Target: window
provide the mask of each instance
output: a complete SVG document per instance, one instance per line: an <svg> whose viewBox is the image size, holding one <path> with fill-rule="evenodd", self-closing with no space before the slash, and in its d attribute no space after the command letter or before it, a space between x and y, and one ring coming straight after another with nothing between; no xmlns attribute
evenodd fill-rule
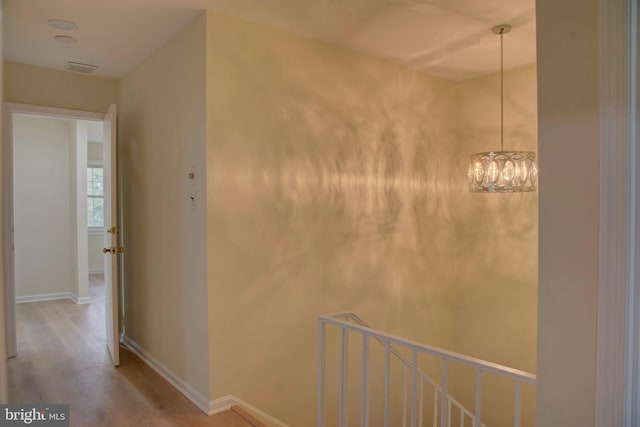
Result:
<svg viewBox="0 0 640 427"><path fill-rule="evenodd" d="M87 196L88 218L88 227L104 227L104 203L103 170L102 166L89 166L87 169Z"/></svg>

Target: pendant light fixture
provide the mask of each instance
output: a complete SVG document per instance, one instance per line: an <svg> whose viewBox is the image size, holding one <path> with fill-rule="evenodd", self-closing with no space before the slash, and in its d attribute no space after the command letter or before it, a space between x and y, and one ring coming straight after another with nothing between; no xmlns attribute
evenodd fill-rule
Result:
<svg viewBox="0 0 640 427"><path fill-rule="evenodd" d="M531 192L536 190L537 168L535 162L535 153L522 151L504 151L504 103L503 36L511 31L511 25L498 25L492 28L492 32L500 36L500 151L494 151L477 153L470 156L470 165L468 171L469 188L471 192L482 193L498 193Z"/></svg>

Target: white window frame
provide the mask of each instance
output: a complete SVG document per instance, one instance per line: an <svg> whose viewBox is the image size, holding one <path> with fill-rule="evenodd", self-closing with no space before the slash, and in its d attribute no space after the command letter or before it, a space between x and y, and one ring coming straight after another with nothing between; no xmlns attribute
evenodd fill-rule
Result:
<svg viewBox="0 0 640 427"><path fill-rule="evenodd" d="M103 163L104 162L97 160L88 160L87 164L87 168L103 168L104 170ZM88 226L88 232L90 235L101 234L104 232L104 224L102 227ZM98 197L96 196L89 196L87 190L87 199L91 197L92 198ZM103 198L104 200L104 195Z"/></svg>

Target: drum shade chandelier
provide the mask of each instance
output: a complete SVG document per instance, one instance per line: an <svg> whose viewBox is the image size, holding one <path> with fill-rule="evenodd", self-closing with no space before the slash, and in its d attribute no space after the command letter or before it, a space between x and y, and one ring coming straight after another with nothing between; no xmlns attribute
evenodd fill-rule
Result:
<svg viewBox="0 0 640 427"><path fill-rule="evenodd" d="M500 36L500 151L494 151L477 153L470 156L470 163L468 173L469 191L476 193L498 193L531 192L536 190L536 183L538 171L535 162L535 153L523 151L504 151L504 94L503 45L503 36L511 31L511 25L497 25L492 28L492 32Z"/></svg>

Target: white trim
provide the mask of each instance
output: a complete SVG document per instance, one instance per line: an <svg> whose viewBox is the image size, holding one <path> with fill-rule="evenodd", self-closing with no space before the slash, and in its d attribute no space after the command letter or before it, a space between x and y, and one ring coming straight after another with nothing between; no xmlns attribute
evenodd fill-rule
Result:
<svg viewBox="0 0 640 427"><path fill-rule="evenodd" d="M88 297L79 297L73 293L71 293L71 297L70 297L73 302L79 305L86 304L88 304L92 302L91 297L87 296Z"/></svg>
<svg viewBox="0 0 640 427"><path fill-rule="evenodd" d="M288 425L276 418L259 409L245 401L233 395L229 395L222 398L223 399L228 399L235 403L233 405L238 405L249 412L269 427L289 427ZM212 401L211 404L217 401L222 399L217 399L216 401Z"/></svg>
<svg viewBox="0 0 640 427"><path fill-rule="evenodd" d="M210 401L209 404L208 414L213 415L229 410L233 406L237 404L234 396L230 395L227 395L220 398Z"/></svg>
<svg viewBox="0 0 640 427"><path fill-rule="evenodd" d="M287 424L268 414L245 401L235 396L230 394L214 400L209 403L209 414L212 415L220 413L230 409L233 406L239 406L246 410L269 427L289 427Z"/></svg>
<svg viewBox="0 0 640 427"><path fill-rule="evenodd" d="M4 278L6 333L7 356L12 357L17 355L16 334L15 303L17 299L15 295L13 236L13 137L13 114L26 114L43 117L49 117L87 121L104 122L104 113L83 111L53 107L7 102L2 102L2 155L1 164L2 208L2 221Z"/></svg>
<svg viewBox="0 0 640 427"><path fill-rule="evenodd" d="M208 398L203 395L189 384L174 373L167 367L153 356L146 351L138 344L126 335L122 338L122 344L124 345L173 386L202 411L206 414L210 416L209 407L210 403Z"/></svg>
<svg viewBox="0 0 640 427"><path fill-rule="evenodd" d="M102 235L104 232L104 227L88 227L88 235Z"/></svg>
<svg viewBox="0 0 640 427"><path fill-rule="evenodd" d="M262 421L270 427L289 427L287 424L268 414L245 401L233 395L229 395L210 401L202 394L185 381L179 377L167 367L153 356L147 352L138 344L128 336L124 335L122 340L122 344L135 354L149 366L173 386L203 412L208 415L213 415L228 410L234 405L240 406Z"/></svg>
<svg viewBox="0 0 640 427"><path fill-rule="evenodd" d="M595 421L596 427L629 427L638 425L638 411L631 402L637 401L637 387L633 385L637 380L637 346L634 331L640 324L634 313L640 306L633 294L640 278L635 268L635 256L640 240L636 223L640 218L636 197L639 154L635 146L636 95L635 90L636 69L635 54L636 17L631 11L635 11L634 0L600 0L600 136L600 180L599 184L600 206L599 270Z"/></svg>
<svg viewBox="0 0 640 427"><path fill-rule="evenodd" d="M12 113L35 115L37 116L48 117L62 118L76 120L95 121L104 122L104 113L83 111L53 107L35 105L9 102L4 102L3 105L10 109Z"/></svg>
<svg viewBox="0 0 640 427"><path fill-rule="evenodd" d="M640 172L640 151L637 147L639 134L638 107L640 74L638 69L639 41L638 27L640 23L639 7L636 1L632 1L630 6L630 63L629 90L630 96L628 122L629 136L628 143L631 149L630 162L633 174L629 177L630 187L630 206L632 210L629 223L633 226L632 233L633 250L629 254L630 281L627 290L626 348L625 373L626 382L624 392L625 400L624 427L638 426L640 422L640 302L640 267L637 254L640 247L640 198L638 198L638 176Z"/></svg>
<svg viewBox="0 0 640 427"><path fill-rule="evenodd" d="M100 269L96 270L89 270L89 275L96 274L104 274L104 269Z"/></svg>
<svg viewBox="0 0 640 427"><path fill-rule="evenodd" d="M7 103L3 103L2 114L2 157L1 161L2 169L2 227L4 280L6 332L5 336L7 352L7 357L15 357L17 352L15 305L16 298L15 293L15 272L13 220L14 216L13 207L13 128L12 109Z"/></svg>
<svg viewBox="0 0 640 427"><path fill-rule="evenodd" d="M96 162L88 161L87 160L86 165L87 172L86 170L84 174L85 184L88 188L87 175L88 169L102 169L104 174L104 166L101 160L99 165L94 163ZM87 190L84 195L86 199L86 206L85 210L88 209L88 201L92 199L102 199L104 204L105 195L90 195L87 187ZM95 226L87 225L90 234L93 234L95 232L104 232L105 227L103 222L103 226ZM103 183L104 186L104 180Z"/></svg>
<svg viewBox="0 0 640 427"><path fill-rule="evenodd" d="M70 292L63 292L59 293L42 294L22 296L18 296L15 298L15 302L18 303L39 302L56 300L69 299L73 300L73 294Z"/></svg>

